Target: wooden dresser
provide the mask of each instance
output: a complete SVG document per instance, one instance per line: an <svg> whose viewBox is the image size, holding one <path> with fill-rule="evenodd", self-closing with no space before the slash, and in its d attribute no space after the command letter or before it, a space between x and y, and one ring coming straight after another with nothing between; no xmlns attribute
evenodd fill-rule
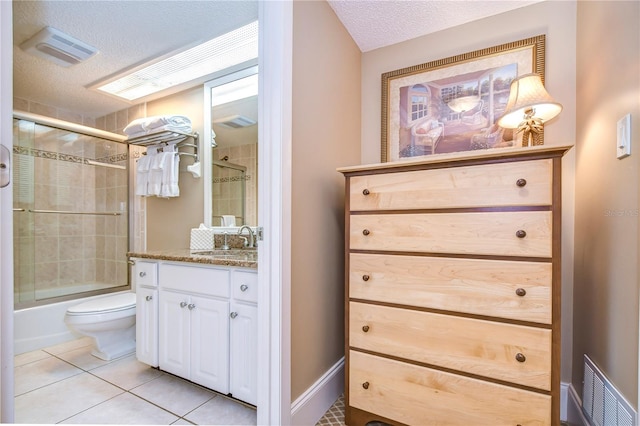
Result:
<svg viewBox="0 0 640 426"><path fill-rule="evenodd" d="M529 148L477 151L435 156L414 160L338 169L346 176L346 391L346 422L349 426L364 425L371 421L412 425L559 425L560 413L561 171L562 157L570 146L540 146Z"/></svg>

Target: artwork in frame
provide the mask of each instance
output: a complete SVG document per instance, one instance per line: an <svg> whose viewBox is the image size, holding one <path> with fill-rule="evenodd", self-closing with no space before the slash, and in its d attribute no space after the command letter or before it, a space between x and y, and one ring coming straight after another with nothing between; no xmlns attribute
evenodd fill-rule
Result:
<svg viewBox="0 0 640 426"><path fill-rule="evenodd" d="M382 162L443 153L515 146L519 144L519 135L511 129L500 128L496 123L504 112L508 100L511 81L522 74L538 73L544 82L545 35L529 38L389 72L382 74L382 113L381 158Z"/></svg>

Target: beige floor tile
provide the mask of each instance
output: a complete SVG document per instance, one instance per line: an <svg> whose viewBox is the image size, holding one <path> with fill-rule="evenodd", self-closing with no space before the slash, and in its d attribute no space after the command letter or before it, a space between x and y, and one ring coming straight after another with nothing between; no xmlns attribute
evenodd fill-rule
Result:
<svg viewBox="0 0 640 426"><path fill-rule="evenodd" d="M216 395L215 393L170 375L164 375L129 391L179 416L182 416L198 407Z"/></svg>
<svg viewBox="0 0 640 426"><path fill-rule="evenodd" d="M109 364L91 370L91 373L109 382L126 390L139 386L164 374L164 373L145 364L140 362L136 359L135 354L127 357L114 361Z"/></svg>
<svg viewBox="0 0 640 426"><path fill-rule="evenodd" d="M14 367L18 367L32 362L51 357L52 355L44 351L40 350L29 352L17 355L14 358Z"/></svg>
<svg viewBox="0 0 640 426"><path fill-rule="evenodd" d="M181 418L180 419L173 423L171 424L174 425L193 425L193 423L187 421Z"/></svg>
<svg viewBox="0 0 640 426"><path fill-rule="evenodd" d="M76 349L74 349L57 354L56 356L86 371L88 371L108 364L112 361L105 361L92 355L92 346L83 346Z"/></svg>
<svg viewBox="0 0 640 426"><path fill-rule="evenodd" d="M110 399L124 391L95 377L88 373L80 374L19 396L15 398L15 417L16 423L49 424L60 422L94 406Z"/></svg>
<svg viewBox="0 0 640 426"><path fill-rule="evenodd" d="M169 425L180 418L140 398L129 393L124 393L89 409L62 422L65 424L108 424L123 425L127 424L140 425L150 424L163 425Z"/></svg>
<svg viewBox="0 0 640 426"><path fill-rule="evenodd" d="M246 406L223 396L217 396L183 417L188 420L199 425L257 425L257 413L255 409Z"/></svg>
<svg viewBox="0 0 640 426"><path fill-rule="evenodd" d="M50 357L19 366L14 369L14 395L21 395L34 390L60 381L83 372L81 370L55 357L49 356Z"/></svg>

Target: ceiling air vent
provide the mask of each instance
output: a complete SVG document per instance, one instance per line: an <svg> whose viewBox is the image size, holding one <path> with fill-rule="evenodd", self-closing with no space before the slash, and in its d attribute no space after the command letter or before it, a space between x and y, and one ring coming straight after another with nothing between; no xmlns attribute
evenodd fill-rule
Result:
<svg viewBox="0 0 640 426"><path fill-rule="evenodd" d="M247 127L256 124L256 121L253 120L244 116L238 115L234 115L219 119L214 121L214 123L225 127L232 128L238 128Z"/></svg>
<svg viewBox="0 0 640 426"><path fill-rule="evenodd" d="M79 40L52 27L45 27L31 38L20 45L23 50L29 53L49 60L64 67L68 67L87 60L98 52L95 48Z"/></svg>

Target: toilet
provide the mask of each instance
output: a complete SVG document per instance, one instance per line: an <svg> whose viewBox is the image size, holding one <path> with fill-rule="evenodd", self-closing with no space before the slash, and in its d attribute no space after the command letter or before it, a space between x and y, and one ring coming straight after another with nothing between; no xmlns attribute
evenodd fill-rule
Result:
<svg viewBox="0 0 640 426"><path fill-rule="evenodd" d="M65 315L65 322L70 329L80 334L92 337L94 341L94 347L92 351L92 355L107 361L127 355L135 352L136 342L135 344L136 296L134 292L127 292L94 299L68 308Z"/></svg>

